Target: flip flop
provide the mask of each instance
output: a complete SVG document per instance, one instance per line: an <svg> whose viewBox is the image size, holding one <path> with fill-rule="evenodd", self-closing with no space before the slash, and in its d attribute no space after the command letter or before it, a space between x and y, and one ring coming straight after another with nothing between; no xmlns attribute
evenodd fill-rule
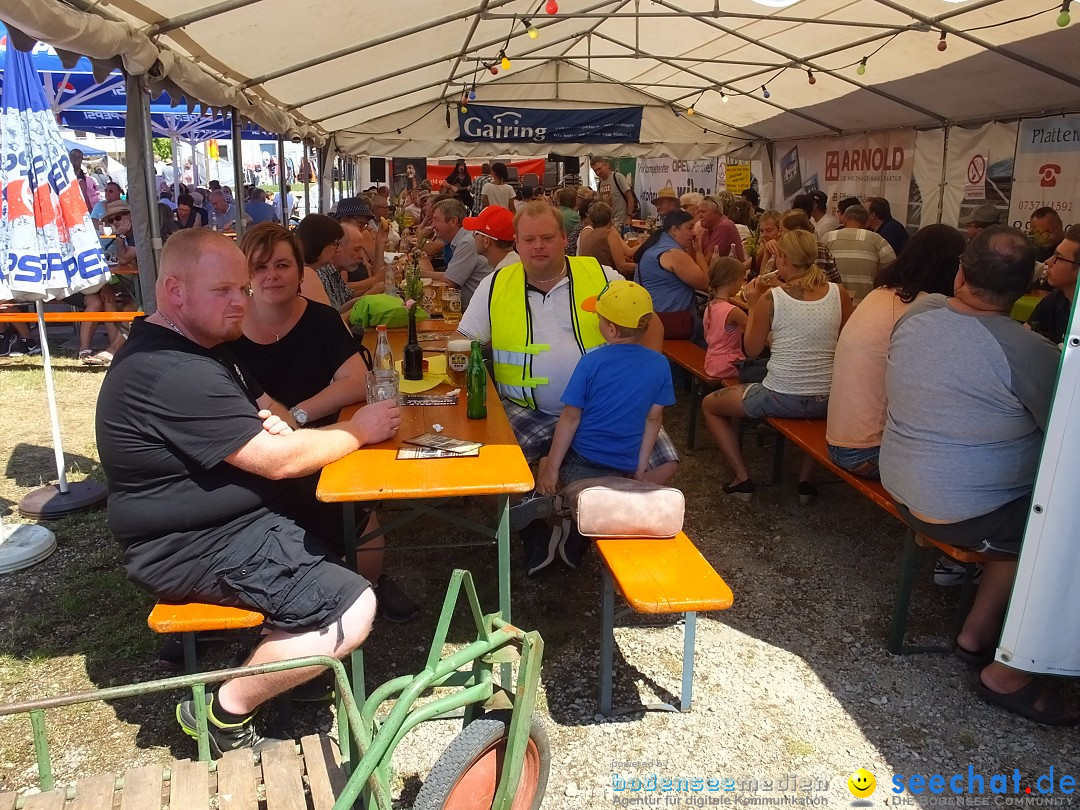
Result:
<svg viewBox="0 0 1080 810"><path fill-rule="evenodd" d="M981 673L977 672L971 675L971 684L977 694L989 703L1037 723L1052 726L1075 726L1080 720L1080 714L1069 716L1064 714L1066 706L1065 702L1059 692L1034 679L1022 688L1010 693L998 693L988 688L981 680ZM1044 709L1034 708L1040 697L1044 697Z"/></svg>
<svg viewBox="0 0 1080 810"><path fill-rule="evenodd" d="M89 349L85 349L78 352L78 360L84 364L89 364L89 360L93 355L93 351Z"/></svg>
<svg viewBox="0 0 1080 810"><path fill-rule="evenodd" d="M953 655L963 661L969 666L981 669L994 660L996 652L996 646L991 646L981 650L975 651L968 650L962 647L958 642L954 642Z"/></svg>
<svg viewBox="0 0 1080 810"><path fill-rule="evenodd" d="M84 365L95 367L107 366L109 362L97 355L92 354L85 357L81 358Z"/></svg>

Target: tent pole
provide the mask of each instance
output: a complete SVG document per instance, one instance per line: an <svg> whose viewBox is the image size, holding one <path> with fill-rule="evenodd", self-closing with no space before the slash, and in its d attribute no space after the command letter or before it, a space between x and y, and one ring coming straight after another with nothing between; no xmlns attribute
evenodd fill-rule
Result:
<svg viewBox="0 0 1080 810"><path fill-rule="evenodd" d="M140 302L144 311L150 313L156 309L156 283L160 252L162 247L157 202L159 195L153 157L151 120L149 108L150 98L144 76L125 76L128 125L125 129L125 145L129 168L128 201L132 211L132 218L137 255Z"/></svg>
<svg viewBox="0 0 1080 810"><path fill-rule="evenodd" d="M233 154L234 196L236 211L235 229L238 239L244 235L244 183L241 147L241 134L242 124L238 110L234 106L231 110L231 141Z"/></svg>
<svg viewBox="0 0 1080 810"><path fill-rule="evenodd" d="M944 192L947 185L948 150L949 146L950 128L947 124L944 128L943 147L943 154L941 174L939 189L939 195L937 215L937 223L941 224L942 220L944 203Z"/></svg>
<svg viewBox="0 0 1080 810"><path fill-rule="evenodd" d="M193 134L189 141L192 154L193 184L197 188L200 184L200 177L197 146L197 143Z"/></svg>
<svg viewBox="0 0 1080 810"><path fill-rule="evenodd" d="M178 158L178 139L175 132L170 135L171 143L171 158L174 175L173 186L173 202L176 203L180 193L179 188L181 173Z"/></svg>
<svg viewBox="0 0 1080 810"><path fill-rule="evenodd" d="M303 158L301 162L301 171L307 163L307 169L304 173L303 181L304 191L304 217L310 215L310 203L309 199L311 170L312 164L310 160L310 146L305 139L303 146Z"/></svg>
<svg viewBox="0 0 1080 810"><path fill-rule="evenodd" d="M288 226L290 212L286 208L288 202L287 198L284 142L283 137L279 135L277 142L277 167L279 191L278 191L283 225Z"/></svg>

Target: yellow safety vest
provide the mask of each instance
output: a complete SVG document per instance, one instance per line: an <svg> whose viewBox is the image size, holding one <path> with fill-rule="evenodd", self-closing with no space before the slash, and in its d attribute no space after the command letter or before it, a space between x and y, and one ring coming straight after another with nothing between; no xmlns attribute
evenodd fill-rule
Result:
<svg viewBox="0 0 1080 810"><path fill-rule="evenodd" d="M551 345L533 343L532 314L528 306L526 273L521 262L497 270L490 287L489 306L494 378L500 394L524 407L537 408L532 389L548 383L548 378L532 376L533 358L542 352L551 350ZM568 278L571 306L568 315L581 355L604 342L595 313L583 311L581 305L584 300L601 292L608 282L598 261L591 257L567 257L569 267Z"/></svg>

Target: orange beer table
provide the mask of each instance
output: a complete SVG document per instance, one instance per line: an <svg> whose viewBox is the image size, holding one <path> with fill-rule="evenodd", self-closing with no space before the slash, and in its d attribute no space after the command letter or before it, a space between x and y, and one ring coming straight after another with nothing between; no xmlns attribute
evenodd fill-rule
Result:
<svg viewBox="0 0 1080 810"><path fill-rule="evenodd" d="M357 541L361 543L403 525L422 515L437 518L494 539L498 547L499 605L502 619L511 621L510 580L509 495L528 492L534 485L532 473L521 451L489 377L487 399L488 418L470 421L466 414L466 392L462 389L457 406L402 406L402 424L394 437L382 443L362 448L323 468L316 492L320 501L344 503L346 538L355 537L355 501L399 501L411 508ZM396 458L397 450L407 445L404 440L432 430L435 423L444 426L443 436L484 443L476 457L405 460ZM496 526L489 526L437 509L438 505L424 502L471 495L497 495ZM388 331L395 359L400 359L408 333L403 329ZM436 321L418 324L419 332L448 328ZM425 350L445 349L445 340L420 343ZM364 343L374 349L375 330L368 330ZM424 393L445 393L451 389L446 383ZM349 418L358 406L342 409L341 419Z"/></svg>

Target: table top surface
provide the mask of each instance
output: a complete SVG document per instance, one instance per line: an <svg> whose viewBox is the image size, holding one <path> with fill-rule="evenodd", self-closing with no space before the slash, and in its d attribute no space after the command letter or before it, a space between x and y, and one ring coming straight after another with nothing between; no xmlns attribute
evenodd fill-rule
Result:
<svg viewBox="0 0 1080 810"><path fill-rule="evenodd" d="M467 398L463 390L456 406L402 406L402 424L394 437L382 443L362 448L323 468L317 488L317 499L328 502L433 498L467 495L523 493L534 487L532 473L523 455L490 378L487 396L488 418L470 421L467 417ZM398 449L408 445L404 440L426 432L433 432L435 423L444 426L444 436L484 443L476 457L403 460L396 457ZM399 359L407 337L406 329L388 330L395 359ZM420 345L425 349L444 349L445 341L426 341ZM341 418L349 418L360 406L351 406L342 410ZM445 393L452 388L447 384L441 384L427 393ZM374 348L375 330L369 330L364 342ZM417 326L419 331L433 331L423 322Z"/></svg>

